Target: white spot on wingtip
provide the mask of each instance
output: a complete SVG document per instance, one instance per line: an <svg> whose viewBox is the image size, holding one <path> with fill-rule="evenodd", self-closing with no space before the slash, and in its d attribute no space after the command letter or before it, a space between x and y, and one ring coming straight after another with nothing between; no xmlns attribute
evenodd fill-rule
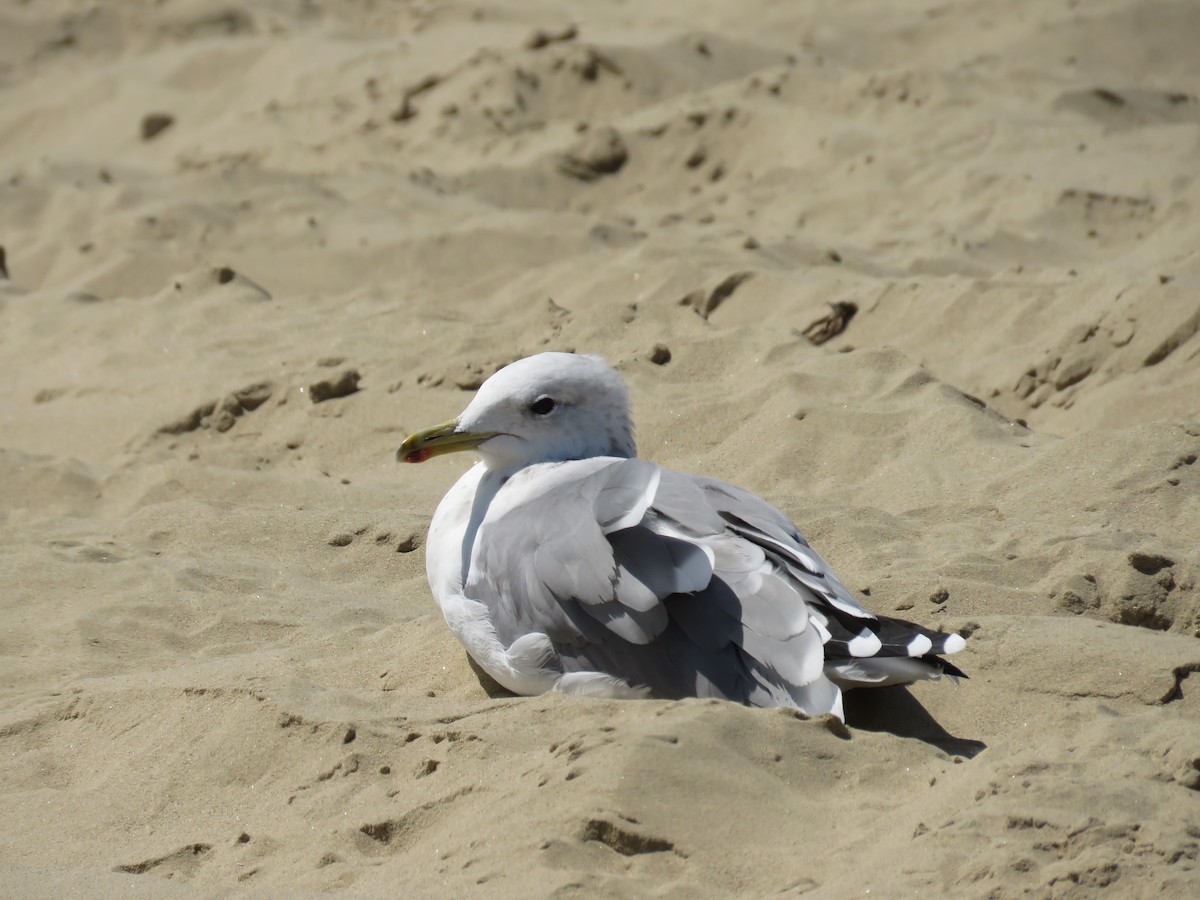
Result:
<svg viewBox="0 0 1200 900"><path fill-rule="evenodd" d="M847 643L847 649L851 656L859 658L875 656L882 648L882 643L878 636L865 627L861 632Z"/></svg>
<svg viewBox="0 0 1200 900"><path fill-rule="evenodd" d="M933 649L932 641L924 635L917 634L909 643L906 648L908 655L912 657L920 657L929 653Z"/></svg>
<svg viewBox="0 0 1200 900"><path fill-rule="evenodd" d="M961 635L955 634L951 634L946 637L944 643L943 652L947 654L952 654L960 651L964 649L966 645L966 641Z"/></svg>

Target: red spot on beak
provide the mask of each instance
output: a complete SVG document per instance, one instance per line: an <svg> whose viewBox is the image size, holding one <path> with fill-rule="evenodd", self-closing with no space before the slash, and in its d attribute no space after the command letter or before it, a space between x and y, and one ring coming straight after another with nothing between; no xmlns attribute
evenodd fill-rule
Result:
<svg viewBox="0 0 1200 900"><path fill-rule="evenodd" d="M431 454L429 450L424 448L412 450L404 456L404 461L410 463L420 463L425 461L430 458Z"/></svg>

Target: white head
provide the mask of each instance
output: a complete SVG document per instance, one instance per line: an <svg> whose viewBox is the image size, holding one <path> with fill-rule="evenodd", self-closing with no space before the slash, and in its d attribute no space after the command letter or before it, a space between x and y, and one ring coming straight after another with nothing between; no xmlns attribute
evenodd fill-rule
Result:
<svg viewBox="0 0 1200 900"><path fill-rule="evenodd" d="M518 468L535 463L605 456L636 457L628 390L621 376L600 356L550 352L519 360L497 372L483 384L470 404L457 419L407 437L397 454L397 459L418 463L440 453L475 449L491 470Z"/></svg>

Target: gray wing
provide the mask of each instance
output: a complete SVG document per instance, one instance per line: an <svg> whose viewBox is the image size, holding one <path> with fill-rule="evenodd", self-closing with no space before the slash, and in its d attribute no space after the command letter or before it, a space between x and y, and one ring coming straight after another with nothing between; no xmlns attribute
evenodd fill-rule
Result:
<svg viewBox="0 0 1200 900"><path fill-rule="evenodd" d="M832 673L843 683L874 680L862 659L889 653L879 634L911 638L912 632L886 628L853 597L785 515L755 495L728 484L666 470L643 460L627 459L596 466L596 460L540 466L518 473L501 489L476 538L465 594L488 605L498 636L506 646L527 633L543 632L551 639L563 672L600 671L648 689L657 697L719 697L758 706L795 706L813 714L840 708L839 690L824 676L827 657L855 662ZM916 656L908 645L892 655ZM840 676L861 670L867 677Z"/></svg>
<svg viewBox="0 0 1200 900"><path fill-rule="evenodd" d="M837 691L823 676L822 629L808 612L814 595L755 540L738 533L713 503L703 481L634 459L617 461L577 478L549 477L550 489L538 490L537 480L547 472L527 471L514 476L500 491L526 495L521 502L495 502L478 533L464 593L488 605L498 636L506 645L529 632L549 635L563 671L601 671L645 687L660 697L713 696L759 705L788 705L822 712L834 707ZM758 519L781 514L747 494L763 510ZM743 521L754 521L753 508L746 508ZM733 498L733 507L745 506L744 498Z"/></svg>
<svg viewBox="0 0 1200 900"><path fill-rule="evenodd" d="M711 479L697 479L714 507L733 531L762 546L799 582L815 594L815 602L810 600L812 611L827 633L824 644L828 675L836 671L841 683L900 683L947 673L957 677L967 677L954 666L939 658L937 654L958 652L966 645L959 635L933 631L903 619L876 616L865 609L783 513L743 489Z"/></svg>

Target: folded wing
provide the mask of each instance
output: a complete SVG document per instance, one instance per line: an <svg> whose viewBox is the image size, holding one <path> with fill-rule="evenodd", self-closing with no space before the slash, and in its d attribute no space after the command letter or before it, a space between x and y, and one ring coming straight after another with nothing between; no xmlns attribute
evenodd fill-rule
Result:
<svg viewBox="0 0 1200 900"><path fill-rule="evenodd" d="M889 683L869 666L873 658L892 655L932 670L931 653L952 651L931 632L909 633L895 620L880 620L864 609L783 514L753 494L713 480L679 474L636 458L547 464L524 469L500 490L476 537L464 594L488 605L498 637L507 646L528 633L546 633L557 654L550 664L565 673L602 672L663 697L712 696L760 706L795 706L809 713L842 712L838 684Z"/></svg>

